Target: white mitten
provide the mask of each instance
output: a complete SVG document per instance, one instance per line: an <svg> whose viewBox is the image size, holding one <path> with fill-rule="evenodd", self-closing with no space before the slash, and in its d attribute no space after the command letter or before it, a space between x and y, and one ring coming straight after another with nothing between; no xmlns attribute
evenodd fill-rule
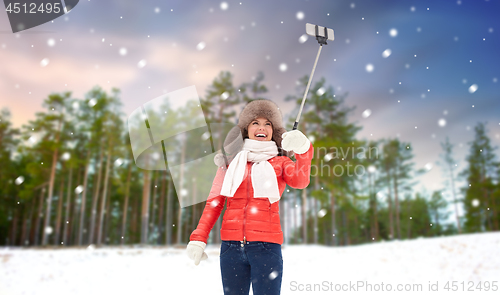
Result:
<svg viewBox="0 0 500 295"><path fill-rule="evenodd" d="M297 130L291 130L293 131L286 132L282 134L282 148L287 151L293 150L292 151L297 154L302 154L308 151L308 150L310 146L310 142L309 140L301 131Z"/></svg>
<svg viewBox="0 0 500 295"><path fill-rule="evenodd" d="M195 264L195 265L199 265L200 261L202 260L206 260L208 257L204 250L206 246L206 243L199 241L190 241L187 246L186 251L187 249L187 254L190 259L194 260Z"/></svg>

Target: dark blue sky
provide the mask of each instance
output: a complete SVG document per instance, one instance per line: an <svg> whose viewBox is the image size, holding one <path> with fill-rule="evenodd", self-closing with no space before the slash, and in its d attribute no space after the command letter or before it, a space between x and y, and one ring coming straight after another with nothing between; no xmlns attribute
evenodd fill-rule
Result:
<svg viewBox="0 0 500 295"><path fill-rule="evenodd" d="M397 137L413 145L417 167L422 167L429 162L435 167L420 179L429 190L443 188L442 173L435 163L441 153L440 144L447 135L456 145L456 158L460 160L459 170L465 169L464 160L477 121L486 122L493 145L500 146L500 37L500 0L407 1L318 1L110 1L82 0L70 13L54 21L18 34L11 34L6 12L0 14L0 107L9 107L17 127L33 118L35 112L41 110L41 102L50 92L73 91L75 97L81 97L96 84L108 90L115 86L121 89L124 110L127 114L144 103L164 93L195 84L200 96L204 96L207 87L221 70L234 73L236 85L249 81L261 70L265 75L264 83L269 89L268 98L279 104L285 115L294 116L291 104L283 100L287 94L295 94L296 79L310 73L318 48L317 42L312 37L302 44L299 39L305 32L305 23L309 22L335 29L335 40L323 48L313 82L323 77L340 94L347 93L346 106L357 106L350 119L363 127L357 137L375 139ZM365 119L361 114L369 108L371 115ZM478 85L475 92L468 91L472 85ZM447 121L443 127L437 123L440 119ZM197 46L202 42L206 45L201 51ZM279 70L282 64L286 64L286 71ZM367 65L372 65L373 71L367 71ZM140 60L146 66L138 67ZM391 36L392 28L398 32ZM391 55L383 57L390 49Z"/></svg>

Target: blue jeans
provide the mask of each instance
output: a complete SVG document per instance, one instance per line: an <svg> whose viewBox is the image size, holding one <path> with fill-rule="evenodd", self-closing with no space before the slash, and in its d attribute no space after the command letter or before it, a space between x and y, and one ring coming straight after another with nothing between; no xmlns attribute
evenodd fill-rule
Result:
<svg viewBox="0 0 500 295"><path fill-rule="evenodd" d="M250 283L252 283L253 295L279 295L282 281L283 263L280 244L267 242L247 242L242 246L241 241L222 241L220 253L220 263L223 287L225 295L249 295Z"/></svg>

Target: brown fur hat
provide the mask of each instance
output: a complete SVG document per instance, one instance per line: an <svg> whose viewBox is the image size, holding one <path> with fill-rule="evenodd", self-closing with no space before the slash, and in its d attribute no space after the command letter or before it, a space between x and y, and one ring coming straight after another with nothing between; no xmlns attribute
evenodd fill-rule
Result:
<svg viewBox="0 0 500 295"><path fill-rule="evenodd" d="M278 106L273 102L269 100L263 99L254 100L247 104L240 114L238 122L238 126L241 130L242 135L243 139L248 138L248 132L247 128L250 123L255 119L261 117L265 118L271 122L273 130L272 140L276 142L278 149L279 155L287 155L286 151L282 150L281 144L282 140L282 134L286 132L286 130L283 126L283 120L281 112Z"/></svg>

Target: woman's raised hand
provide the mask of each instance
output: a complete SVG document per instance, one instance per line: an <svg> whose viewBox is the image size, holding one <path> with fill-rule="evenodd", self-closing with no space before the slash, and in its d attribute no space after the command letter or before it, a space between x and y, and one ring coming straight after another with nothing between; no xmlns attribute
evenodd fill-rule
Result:
<svg viewBox="0 0 500 295"><path fill-rule="evenodd" d="M308 150L310 146L310 142L309 140L301 131L297 130L291 130L293 131L286 132L282 134L282 148L287 151L293 150L292 151L297 154L302 154L308 151Z"/></svg>

